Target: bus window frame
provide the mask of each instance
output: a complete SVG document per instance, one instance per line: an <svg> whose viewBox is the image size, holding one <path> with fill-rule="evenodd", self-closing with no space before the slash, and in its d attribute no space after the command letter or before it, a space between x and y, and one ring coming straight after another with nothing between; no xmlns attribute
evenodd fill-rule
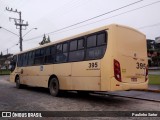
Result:
<svg viewBox="0 0 160 120"><path fill-rule="evenodd" d="M72 39L62 42L54 44L53 44L49 46L44 47L32 50L24 53L18 54L18 55L17 59L18 57L17 66L20 67L26 67L24 66L23 65L23 60L20 59L23 59L23 54L28 54L27 65L25 66L37 66L42 65L55 64L66 63L75 62L86 61L93 60L102 59L103 57L105 53L104 51L104 54L103 53L102 57L93 59L87 59L87 54L86 54L88 49L96 48L98 47L105 46L105 51L106 51L108 43L108 32L105 30L101 30L103 31L100 31L93 33L82 36ZM83 59L79 60L74 60L76 61L70 60L69 61L69 56L70 52L78 52L79 50L80 52L84 51ZM92 35L96 35L96 46L88 47L87 46L87 38L91 36L94 36ZM51 60L53 58L52 62L46 63L46 49L49 48L50 48L50 55L52 56ZM103 34L105 35L104 37L106 42L104 43L106 44L102 44L98 45L98 35L101 35L99 34ZM56 61L56 57L61 54L67 54L66 57L67 57L65 61ZM70 50L70 43L73 41L77 41L76 48L75 50ZM35 63L35 59L43 57L43 62L41 63L37 63L37 64ZM31 62L33 64L29 64L29 53L32 52L32 57L33 63ZM36 56L36 51L40 50L39 51L39 55L41 53L41 49L43 49L44 53L43 55ZM81 40L83 41L83 48L80 48L78 47L80 39ZM60 45L61 45L61 51L59 52L57 52L57 46ZM67 50L65 51L63 51L63 48L64 44L67 44ZM52 47L54 52L53 54L52 52Z"/></svg>

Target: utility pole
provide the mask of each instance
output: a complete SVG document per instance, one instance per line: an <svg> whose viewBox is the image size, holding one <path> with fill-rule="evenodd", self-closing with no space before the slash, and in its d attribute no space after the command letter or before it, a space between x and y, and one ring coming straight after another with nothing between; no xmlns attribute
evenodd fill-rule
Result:
<svg viewBox="0 0 160 120"><path fill-rule="evenodd" d="M25 20L22 20L21 13L21 11L17 11L17 9L13 10L12 8L10 9L7 7L6 6L6 10L10 12L14 12L19 14L19 19L15 18L13 18L9 17L9 20L12 20L13 19L15 23L16 27L16 29L19 29L19 37L20 47L20 51L23 51L22 44L23 39L22 34L22 30L26 30L27 25L28 27L28 23L27 21L24 25L23 21ZM23 27L24 27L24 28L23 29Z"/></svg>
<svg viewBox="0 0 160 120"><path fill-rule="evenodd" d="M8 54L8 48L7 50L7 56Z"/></svg>

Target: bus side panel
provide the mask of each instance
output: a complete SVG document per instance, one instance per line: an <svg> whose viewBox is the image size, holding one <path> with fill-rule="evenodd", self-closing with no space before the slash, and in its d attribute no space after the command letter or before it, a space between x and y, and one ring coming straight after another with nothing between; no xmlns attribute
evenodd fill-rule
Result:
<svg viewBox="0 0 160 120"><path fill-rule="evenodd" d="M18 69L22 69L19 71L23 70L23 73L20 72L20 80L22 84L33 86L37 86L35 84L35 79L33 79L35 75L36 77L36 74L34 74L37 70L36 71L35 67L22 67Z"/></svg>
<svg viewBox="0 0 160 120"><path fill-rule="evenodd" d="M111 78L112 78L114 73L113 72L113 66L112 62L114 50L114 44L113 46L114 42L113 39L115 38L114 34L114 30L113 28L115 27L111 27L107 30L108 34L107 46L105 54L101 61L101 91L109 91L111 88Z"/></svg>
<svg viewBox="0 0 160 120"><path fill-rule="evenodd" d="M92 60L88 61L76 62L72 63L72 76L73 90L81 90L96 91L100 91L100 69L101 67L100 60Z"/></svg>
<svg viewBox="0 0 160 120"><path fill-rule="evenodd" d="M37 78L39 82L38 83L37 85L40 86L48 88L48 84L49 78L53 73L53 65L52 64L50 65L42 65L38 67L39 72L38 76L39 74L39 78Z"/></svg>
<svg viewBox="0 0 160 120"><path fill-rule="evenodd" d="M100 82L100 77L72 77L73 82L72 80L73 86L73 90L78 90L93 91L100 91L100 84L99 80Z"/></svg>
<svg viewBox="0 0 160 120"><path fill-rule="evenodd" d="M71 63L62 63L60 64L54 64L54 70L53 74L54 74L58 77L60 88L60 89L65 90L72 90L72 86L71 73Z"/></svg>
<svg viewBox="0 0 160 120"><path fill-rule="evenodd" d="M21 84L30 85L28 81L28 76L29 72L28 67L21 67L20 70L20 80ZM21 72L22 69L23 72ZM32 86L32 83L31 84Z"/></svg>
<svg viewBox="0 0 160 120"><path fill-rule="evenodd" d="M23 74L20 76L23 76L23 84L29 85L31 86L35 86L46 87L47 89L48 85L48 80L53 71L53 66L51 65L45 65L47 66L43 65L45 66L41 65L43 66L39 66L25 67L23 69Z"/></svg>

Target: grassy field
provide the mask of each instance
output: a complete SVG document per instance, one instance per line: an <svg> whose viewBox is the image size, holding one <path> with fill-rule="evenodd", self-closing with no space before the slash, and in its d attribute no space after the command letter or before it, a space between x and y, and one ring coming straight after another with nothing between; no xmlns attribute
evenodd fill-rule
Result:
<svg viewBox="0 0 160 120"><path fill-rule="evenodd" d="M10 73L10 71L8 70L0 70L0 75L9 75Z"/></svg>
<svg viewBox="0 0 160 120"><path fill-rule="evenodd" d="M160 85L160 75L149 75L149 84L158 85Z"/></svg>

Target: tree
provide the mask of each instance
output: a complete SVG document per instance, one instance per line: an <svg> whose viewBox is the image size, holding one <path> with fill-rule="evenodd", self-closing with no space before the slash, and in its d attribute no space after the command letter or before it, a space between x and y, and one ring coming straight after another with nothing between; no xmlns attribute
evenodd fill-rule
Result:
<svg viewBox="0 0 160 120"><path fill-rule="evenodd" d="M43 45L49 43L50 43L50 39L49 35L47 39L45 34L44 33L43 40L38 44Z"/></svg>
<svg viewBox="0 0 160 120"><path fill-rule="evenodd" d="M3 56L3 53L1 51L0 58Z"/></svg>
<svg viewBox="0 0 160 120"><path fill-rule="evenodd" d="M47 39L48 43L52 42L50 40L50 39L49 35Z"/></svg>

